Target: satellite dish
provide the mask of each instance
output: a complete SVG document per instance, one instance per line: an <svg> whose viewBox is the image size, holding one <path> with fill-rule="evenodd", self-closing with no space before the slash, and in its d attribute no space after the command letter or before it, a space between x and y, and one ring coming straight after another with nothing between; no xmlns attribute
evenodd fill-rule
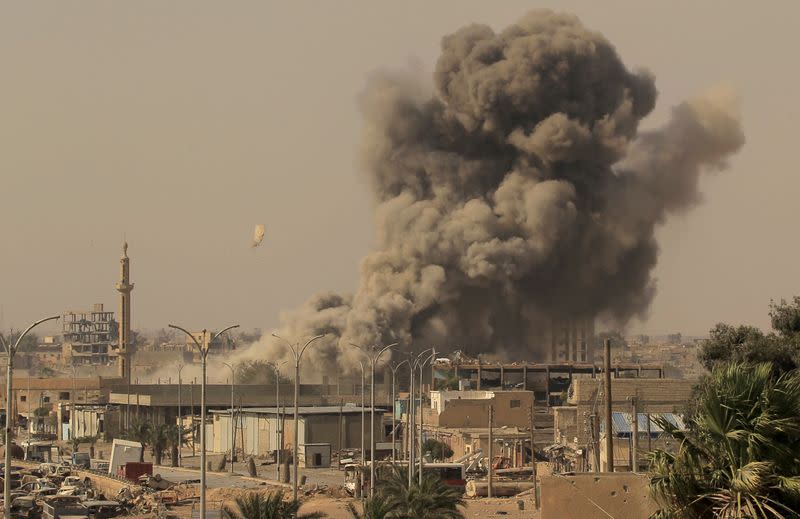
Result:
<svg viewBox="0 0 800 519"><path fill-rule="evenodd" d="M257 224L255 227L253 236L252 247L258 247L262 242L265 235L265 226L262 224Z"/></svg>

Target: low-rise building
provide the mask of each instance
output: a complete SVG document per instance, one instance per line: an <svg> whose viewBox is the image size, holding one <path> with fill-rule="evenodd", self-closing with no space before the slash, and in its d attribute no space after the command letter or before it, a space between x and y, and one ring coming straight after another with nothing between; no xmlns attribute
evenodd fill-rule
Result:
<svg viewBox="0 0 800 519"><path fill-rule="evenodd" d="M245 455L261 457L269 455L279 448L292 450L295 440L293 407L281 408L265 407L237 410L234 414L236 425L235 431L236 437L234 442L236 451ZM334 406L307 406L299 407L298 431L299 445L328 444L334 452L343 449L360 449L362 440L362 407L353 405ZM230 409L218 411L212 411L213 425L209 428L210 436L209 440L210 450L217 452L228 452L231 448L231 416ZM364 408L365 419L364 430L366 435L365 442L369 449L369 420L370 408ZM377 441L383 441L381 422L376 418L374 434Z"/></svg>

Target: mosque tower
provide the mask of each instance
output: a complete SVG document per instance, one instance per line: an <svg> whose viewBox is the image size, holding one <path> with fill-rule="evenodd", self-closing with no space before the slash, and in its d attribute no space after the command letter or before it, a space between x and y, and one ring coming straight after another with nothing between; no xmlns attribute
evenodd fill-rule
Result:
<svg viewBox="0 0 800 519"><path fill-rule="evenodd" d="M127 254L128 245L126 241L123 245L123 254L120 260L121 267L120 276L120 280L116 285L116 290L120 292L120 318L118 334L119 343L118 346L118 375L128 382L131 374L130 367L131 325L131 292L135 286L130 281L130 261Z"/></svg>

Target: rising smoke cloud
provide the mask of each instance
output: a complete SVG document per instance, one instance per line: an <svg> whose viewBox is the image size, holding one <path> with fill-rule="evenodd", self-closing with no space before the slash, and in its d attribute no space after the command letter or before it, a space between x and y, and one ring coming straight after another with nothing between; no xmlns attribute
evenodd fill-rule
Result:
<svg viewBox="0 0 800 519"><path fill-rule="evenodd" d="M640 133L638 125L655 107L657 93L653 75L644 70L629 71L604 35L585 28L575 16L537 9L498 34L486 25L469 25L443 38L435 73L435 93L428 92L408 74L379 73L370 79L360 99L365 125L361 154L376 202L377 248L362 260L360 282L354 295L323 294L311 298L304 306L283 316L279 333L290 338L327 333L326 338L307 353L309 369L320 374L352 371L358 352L347 346L350 342L366 345L398 342L405 348L421 346L496 353L532 360L545 356L541 336L552 320L599 317L621 324L646 313L656 290L652 273L659 251L653 231L671 215L684 212L701 200L697 182L703 171L724 169L726 159L744 144L734 98L726 91L712 91L674 107L669 121L660 129ZM268 338L271 358L287 357L286 347ZM265 344L254 346L263 359Z"/></svg>

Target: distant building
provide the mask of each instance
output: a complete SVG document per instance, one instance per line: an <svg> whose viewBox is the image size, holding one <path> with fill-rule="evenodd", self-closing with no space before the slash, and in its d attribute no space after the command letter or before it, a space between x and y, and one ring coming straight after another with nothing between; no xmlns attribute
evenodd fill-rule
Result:
<svg viewBox="0 0 800 519"><path fill-rule="evenodd" d="M586 319L554 320L551 324L547 337L550 351L549 358L550 362L594 362L595 323L593 318Z"/></svg>
<svg viewBox="0 0 800 519"><path fill-rule="evenodd" d="M91 365L105 365L116 362L116 353L110 348L116 337L117 331L117 325L114 319L114 312L105 311L102 303L97 303L89 311L67 311L62 314L62 353L65 363L72 366Z"/></svg>

